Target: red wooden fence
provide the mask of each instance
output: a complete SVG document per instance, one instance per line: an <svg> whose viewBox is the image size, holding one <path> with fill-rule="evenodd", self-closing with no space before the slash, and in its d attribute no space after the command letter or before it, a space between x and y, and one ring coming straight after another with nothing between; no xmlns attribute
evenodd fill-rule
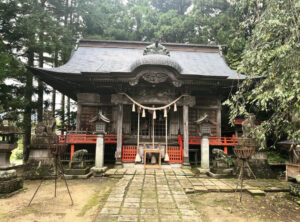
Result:
<svg viewBox="0 0 300 222"><path fill-rule="evenodd" d="M181 147L179 146L168 146L168 152L169 158L169 162L176 163L182 163L183 161L183 152Z"/></svg>
<svg viewBox="0 0 300 222"><path fill-rule="evenodd" d="M123 145L122 156L122 162L135 162L135 158L137 153L137 146L133 145Z"/></svg>
<svg viewBox="0 0 300 222"><path fill-rule="evenodd" d="M137 146L133 145L123 145L122 156L122 162L134 162L135 160L136 155L137 151ZM176 163L182 163L183 159L182 151L179 146L168 146L168 148L169 162Z"/></svg>

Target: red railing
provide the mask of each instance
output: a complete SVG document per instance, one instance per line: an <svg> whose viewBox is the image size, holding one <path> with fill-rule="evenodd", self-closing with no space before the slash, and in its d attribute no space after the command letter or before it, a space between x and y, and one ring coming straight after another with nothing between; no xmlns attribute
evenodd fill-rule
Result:
<svg viewBox="0 0 300 222"><path fill-rule="evenodd" d="M168 146L168 152L169 158L169 162L176 163L182 163L183 161L183 153L182 146Z"/></svg>
<svg viewBox="0 0 300 222"><path fill-rule="evenodd" d="M133 145L123 145L122 156L122 162L135 162L135 158L137 153L137 146Z"/></svg>
<svg viewBox="0 0 300 222"><path fill-rule="evenodd" d="M135 158L137 153L137 146L135 145L123 145L122 154L122 162L135 162ZM178 146L168 146L168 147L169 162L176 163L182 163L183 161L183 154L181 148Z"/></svg>
<svg viewBox="0 0 300 222"><path fill-rule="evenodd" d="M219 146L234 146L238 144L238 140L237 138L233 136L234 137L209 137L209 143L210 145ZM189 144L194 145L200 145L201 143L201 137L199 136L193 136L189 137Z"/></svg>
<svg viewBox="0 0 300 222"><path fill-rule="evenodd" d="M59 136L59 142L64 143L71 144L71 160L75 149L75 144L96 144L97 139L97 135L83 134L70 134L65 136ZM178 146L172 146L168 147L169 151L168 151L170 162L182 162L184 154L183 143L183 139L182 135L178 135ZM228 146L234 146L238 144L238 139L234 135L231 137L209 137L209 144L215 146L223 146L225 154L228 152ZM127 162L134 162L136 153L136 146L128 145L124 145L123 150L122 161ZM117 135L113 134L108 134L104 136L104 144L117 144ZM201 145L201 136L189 136L189 145ZM123 135L122 137L122 144L123 142Z"/></svg>
<svg viewBox="0 0 300 222"><path fill-rule="evenodd" d="M238 142L239 138L235 137L235 135L231 136L233 137L209 137L209 145L218 146L223 146L224 150L224 151L227 155L228 151L228 146L234 146L238 144ZM189 145L201 145L201 137L199 136L190 136L189 139ZM178 143L181 148L183 145L183 139L182 135L178 135ZM182 149L183 151L183 148Z"/></svg>
<svg viewBox="0 0 300 222"><path fill-rule="evenodd" d="M71 135L67 135L59 136L59 141L60 143L75 144L96 144L97 139L97 135L78 134L69 134ZM111 143L109 144L115 143L116 145L117 141L117 135L113 134L106 134L104 137L104 143Z"/></svg>

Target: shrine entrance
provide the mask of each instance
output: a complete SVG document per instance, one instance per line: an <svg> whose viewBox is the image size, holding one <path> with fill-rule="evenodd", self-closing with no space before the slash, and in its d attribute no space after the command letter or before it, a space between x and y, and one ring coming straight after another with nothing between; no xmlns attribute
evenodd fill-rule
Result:
<svg viewBox="0 0 300 222"><path fill-rule="evenodd" d="M159 141L164 139L166 131L166 126L164 115L164 112L160 110L159 109L156 113L156 119L152 119L152 115L150 112L146 112L146 116L145 117L140 119L140 139L146 142L152 140L153 135L152 131L154 130L154 134L155 138ZM138 119L138 115L136 112L132 112L131 115L131 133L136 135L137 134L138 122L137 117ZM167 124L168 129L167 130L168 132L169 130L169 124Z"/></svg>
<svg viewBox="0 0 300 222"><path fill-rule="evenodd" d="M160 166L162 159L165 163L170 161L168 150L169 146L168 141L170 135L169 128L169 116L171 112L177 112L177 102L181 99L187 95L182 95L168 104L162 105L157 104L155 105L144 105L138 102L127 94L125 93L121 93L125 96L132 102L131 117L131 134L135 134L137 139L136 146L132 145L129 146L123 145L123 155L122 160L126 162L132 161L134 155L134 162L139 163L144 163L146 168L147 163ZM178 152L177 156L179 156L181 161L182 152L181 154L179 145L177 148ZM172 148L174 149L174 145Z"/></svg>

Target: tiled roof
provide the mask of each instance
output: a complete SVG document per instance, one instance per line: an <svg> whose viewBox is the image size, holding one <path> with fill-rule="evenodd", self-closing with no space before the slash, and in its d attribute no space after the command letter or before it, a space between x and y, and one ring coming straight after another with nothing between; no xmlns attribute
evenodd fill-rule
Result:
<svg viewBox="0 0 300 222"><path fill-rule="evenodd" d="M221 55L220 55L219 50L210 51L184 50L179 49L184 46L181 44L179 48L174 50L170 50L170 57L162 55L147 55L143 56L143 48L139 47L135 48L123 47L110 47L109 42L104 47L98 46L93 47L93 44L87 45L80 45L66 64L56 68L47 69L43 69L51 72L64 73L79 74L84 72L97 73L101 76L101 73L130 73L136 68L141 65L157 65L168 66L173 68L183 75L192 75L212 77L221 77L231 79L243 79L244 75L238 75L235 71L230 69ZM185 49L189 47L189 45L184 45ZM190 47L195 47L195 45L191 45Z"/></svg>

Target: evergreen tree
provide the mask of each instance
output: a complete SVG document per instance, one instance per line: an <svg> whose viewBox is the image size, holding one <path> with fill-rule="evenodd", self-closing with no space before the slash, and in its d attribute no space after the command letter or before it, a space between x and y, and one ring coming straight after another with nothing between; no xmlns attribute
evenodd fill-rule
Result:
<svg viewBox="0 0 300 222"><path fill-rule="evenodd" d="M269 116L261 125L254 129L254 134L261 142L264 141L266 136L275 135L275 141L286 137L291 140L300 141L300 48L300 4L294 0L284 1L269 0L265 7L265 11L260 15L256 25L246 45L238 71L249 76L240 86L239 90L226 103L231 109L231 122L237 116L241 116L248 115L248 112L267 112ZM262 77L258 79L255 77Z"/></svg>

